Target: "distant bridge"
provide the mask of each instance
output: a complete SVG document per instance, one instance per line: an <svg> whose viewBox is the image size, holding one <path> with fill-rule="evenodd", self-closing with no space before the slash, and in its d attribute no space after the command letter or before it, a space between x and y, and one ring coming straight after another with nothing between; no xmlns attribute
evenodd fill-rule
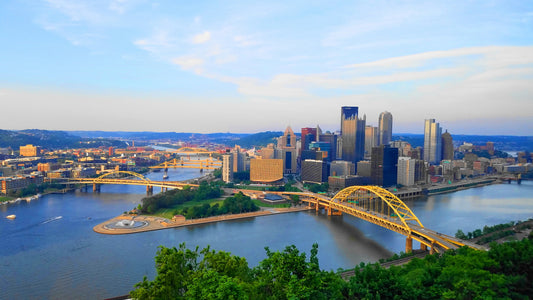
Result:
<svg viewBox="0 0 533 300"><path fill-rule="evenodd" d="M269 193L283 195L296 195L300 196L300 200L307 203L318 211L323 208L327 211L328 215L342 215L343 212L401 234L406 236L406 244L405 248L406 252L412 252L413 243L413 239L420 242L422 250L427 250L429 246L431 253L438 252L442 252L449 249L456 249L464 245L481 250L486 250L485 247L475 244L425 228L416 216L404 202L388 191L380 187L374 186L351 186L340 191L332 198L309 192L265 192ZM244 193L250 196L254 196L263 195L263 191L243 190Z"/></svg>
<svg viewBox="0 0 533 300"><path fill-rule="evenodd" d="M222 167L222 162L215 159L209 158L202 160L191 160L177 159L173 159L169 161L166 161L158 165L149 167L149 168L154 169L182 168L194 168L202 170L204 169L211 170L217 169Z"/></svg>
<svg viewBox="0 0 533 300"><path fill-rule="evenodd" d="M106 173L96 178L72 178L65 182L62 183L67 184L93 184L93 191L97 191L100 189L100 185L105 184L134 185L141 185L146 186L147 193L149 194L153 193L153 187L161 187L161 191L165 191L169 188L174 189L176 188L181 189L185 186L191 186L196 187L199 185L178 181L153 181L138 173L127 171L113 171L115 172ZM116 177L117 175L122 176L126 175L128 177Z"/></svg>

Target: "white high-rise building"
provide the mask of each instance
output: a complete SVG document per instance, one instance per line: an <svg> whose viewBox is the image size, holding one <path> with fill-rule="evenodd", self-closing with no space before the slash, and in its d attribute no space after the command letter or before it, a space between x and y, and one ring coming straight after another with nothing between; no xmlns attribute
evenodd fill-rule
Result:
<svg viewBox="0 0 533 300"><path fill-rule="evenodd" d="M378 126L379 130L378 137L379 140L377 145L388 145L390 141L391 143L392 137L392 126L393 120L392 115L390 112L384 111L386 112L382 112L379 116L379 122Z"/></svg>
<svg viewBox="0 0 533 300"><path fill-rule="evenodd" d="M222 155L222 178L224 182L231 182L233 179L233 155L231 154L224 154L226 155Z"/></svg>
<svg viewBox="0 0 533 300"><path fill-rule="evenodd" d="M406 186L411 186L415 184L415 174L416 160L408 157L399 157L398 160L397 183Z"/></svg>
<svg viewBox="0 0 533 300"><path fill-rule="evenodd" d="M435 119L425 119L424 140L424 160L432 164L439 164L442 159L442 137L441 139L442 130L438 123L435 122Z"/></svg>

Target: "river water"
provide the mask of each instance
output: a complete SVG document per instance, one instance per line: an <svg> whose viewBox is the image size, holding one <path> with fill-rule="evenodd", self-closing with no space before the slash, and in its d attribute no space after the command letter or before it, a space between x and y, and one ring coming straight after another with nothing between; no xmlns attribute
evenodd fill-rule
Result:
<svg viewBox="0 0 533 300"><path fill-rule="evenodd" d="M374 261L404 250L405 238L401 235L347 215L330 217L312 212L289 213L263 217L119 236L98 234L92 231L92 227L136 206L145 195L145 186L131 186L103 185L100 193L78 191L65 194L46 195L35 201L0 206L0 299L27 299L40 298L63 299L97 299L126 294L146 275L151 279L155 276L154 256L159 245L172 247L184 242L190 247L210 245L212 249L227 251L246 258L250 266L254 266L265 257L264 246L278 251L291 244L308 253L313 243L319 243L319 259L321 268L328 270L353 267L361 262ZM406 202L426 227L452 236L459 228L466 232L488 225L517 220L524 220L533 217L533 182L524 181L521 186L515 183L488 186L429 197L425 199ZM169 170L170 180L183 180L198 176L200 171L192 169ZM161 180L163 172L149 174L148 178ZM16 220L6 220L5 215L16 214Z"/></svg>

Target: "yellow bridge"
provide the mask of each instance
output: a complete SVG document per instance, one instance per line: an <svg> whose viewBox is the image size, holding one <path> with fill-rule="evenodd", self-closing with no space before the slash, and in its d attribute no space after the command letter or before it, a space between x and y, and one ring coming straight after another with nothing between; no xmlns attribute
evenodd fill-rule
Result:
<svg viewBox="0 0 533 300"><path fill-rule="evenodd" d="M340 191L332 198L309 192L267 192L282 195L298 195L302 201L307 203L318 211L323 208L327 211L328 215L340 215L344 213L348 214L388 229L406 236L406 252L412 252L413 240L420 242L421 248L426 251L429 247L431 253L438 252L442 252L449 249L456 249L462 246L466 245L475 249L486 250L485 247L475 244L433 231L424 227L416 216L403 201L385 189L375 186L352 186ZM264 193L260 191L245 190L244 193L250 196L257 196Z"/></svg>
<svg viewBox="0 0 533 300"><path fill-rule="evenodd" d="M406 236L406 252L411 252L413 247L413 240L418 241L424 251L430 249L431 253L444 251L450 249L456 249L465 245L480 250L488 250L483 246L478 245L425 228L416 216L403 201L385 189L375 186L352 186L340 191L332 198L309 192L268 192L269 193L288 196L293 195L299 196L301 201L307 203L317 211L324 208L329 215L341 215L343 212ZM93 190L98 191L101 184L143 185L147 186L147 193L152 193L154 186L161 187L162 191L172 188L182 188L186 186L199 186L177 181L154 181L134 172L122 171L115 171L96 178L84 178L70 179L67 183L93 184ZM264 195L266 192L253 190L238 190L254 198ZM117 176L129 176L128 178L114 178Z"/></svg>
<svg viewBox="0 0 533 300"><path fill-rule="evenodd" d="M66 184L93 184L93 191L99 191L101 183L102 184L136 185L141 185L146 186L147 193L149 194L153 193L153 187L161 187L161 191L165 191L169 188L174 189L176 188L181 189L185 186L191 186L196 187L199 185L176 181L153 181L138 173L127 171L116 171L104 174L96 178L70 178Z"/></svg>
<svg viewBox="0 0 533 300"><path fill-rule="evenodd" d="M187 147L182 147L178 149L172 152L172 153L185 154L209 154L216 153L203 148Z"/></svg>
<svg viewBox="0 0 533 300"><path fill-rule="evenodd" d="M201 160L193 160L175 159L168 161L162 163L156 166L148 167L154 169L163 169L167 170L169 168L194 168L202 170L206 169L211 170L217 169L222 167L222 162L211 158L207 159Z"/></svg>

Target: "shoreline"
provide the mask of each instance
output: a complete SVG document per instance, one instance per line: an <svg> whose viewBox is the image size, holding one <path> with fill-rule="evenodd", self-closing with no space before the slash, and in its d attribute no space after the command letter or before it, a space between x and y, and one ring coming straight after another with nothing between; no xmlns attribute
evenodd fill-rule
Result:
<svg viewBox="0 0 533 300"><path fill-rule="evenodd" d="M177 222L160 217L144 215L134 215L136 216L122 215L118 216L97 225L93 227L93 231L102 234L116 235L140 233L144 232L167 229L199 225L227 221L273 215L284 213L298 212L311 210L313 208L308 206L301 207L281 208L275 208L246 213L223 215L197 219L186 220ZM124 220L147 222L145 226L134 228L111 228L106 226L122 221Z"/></svg>

